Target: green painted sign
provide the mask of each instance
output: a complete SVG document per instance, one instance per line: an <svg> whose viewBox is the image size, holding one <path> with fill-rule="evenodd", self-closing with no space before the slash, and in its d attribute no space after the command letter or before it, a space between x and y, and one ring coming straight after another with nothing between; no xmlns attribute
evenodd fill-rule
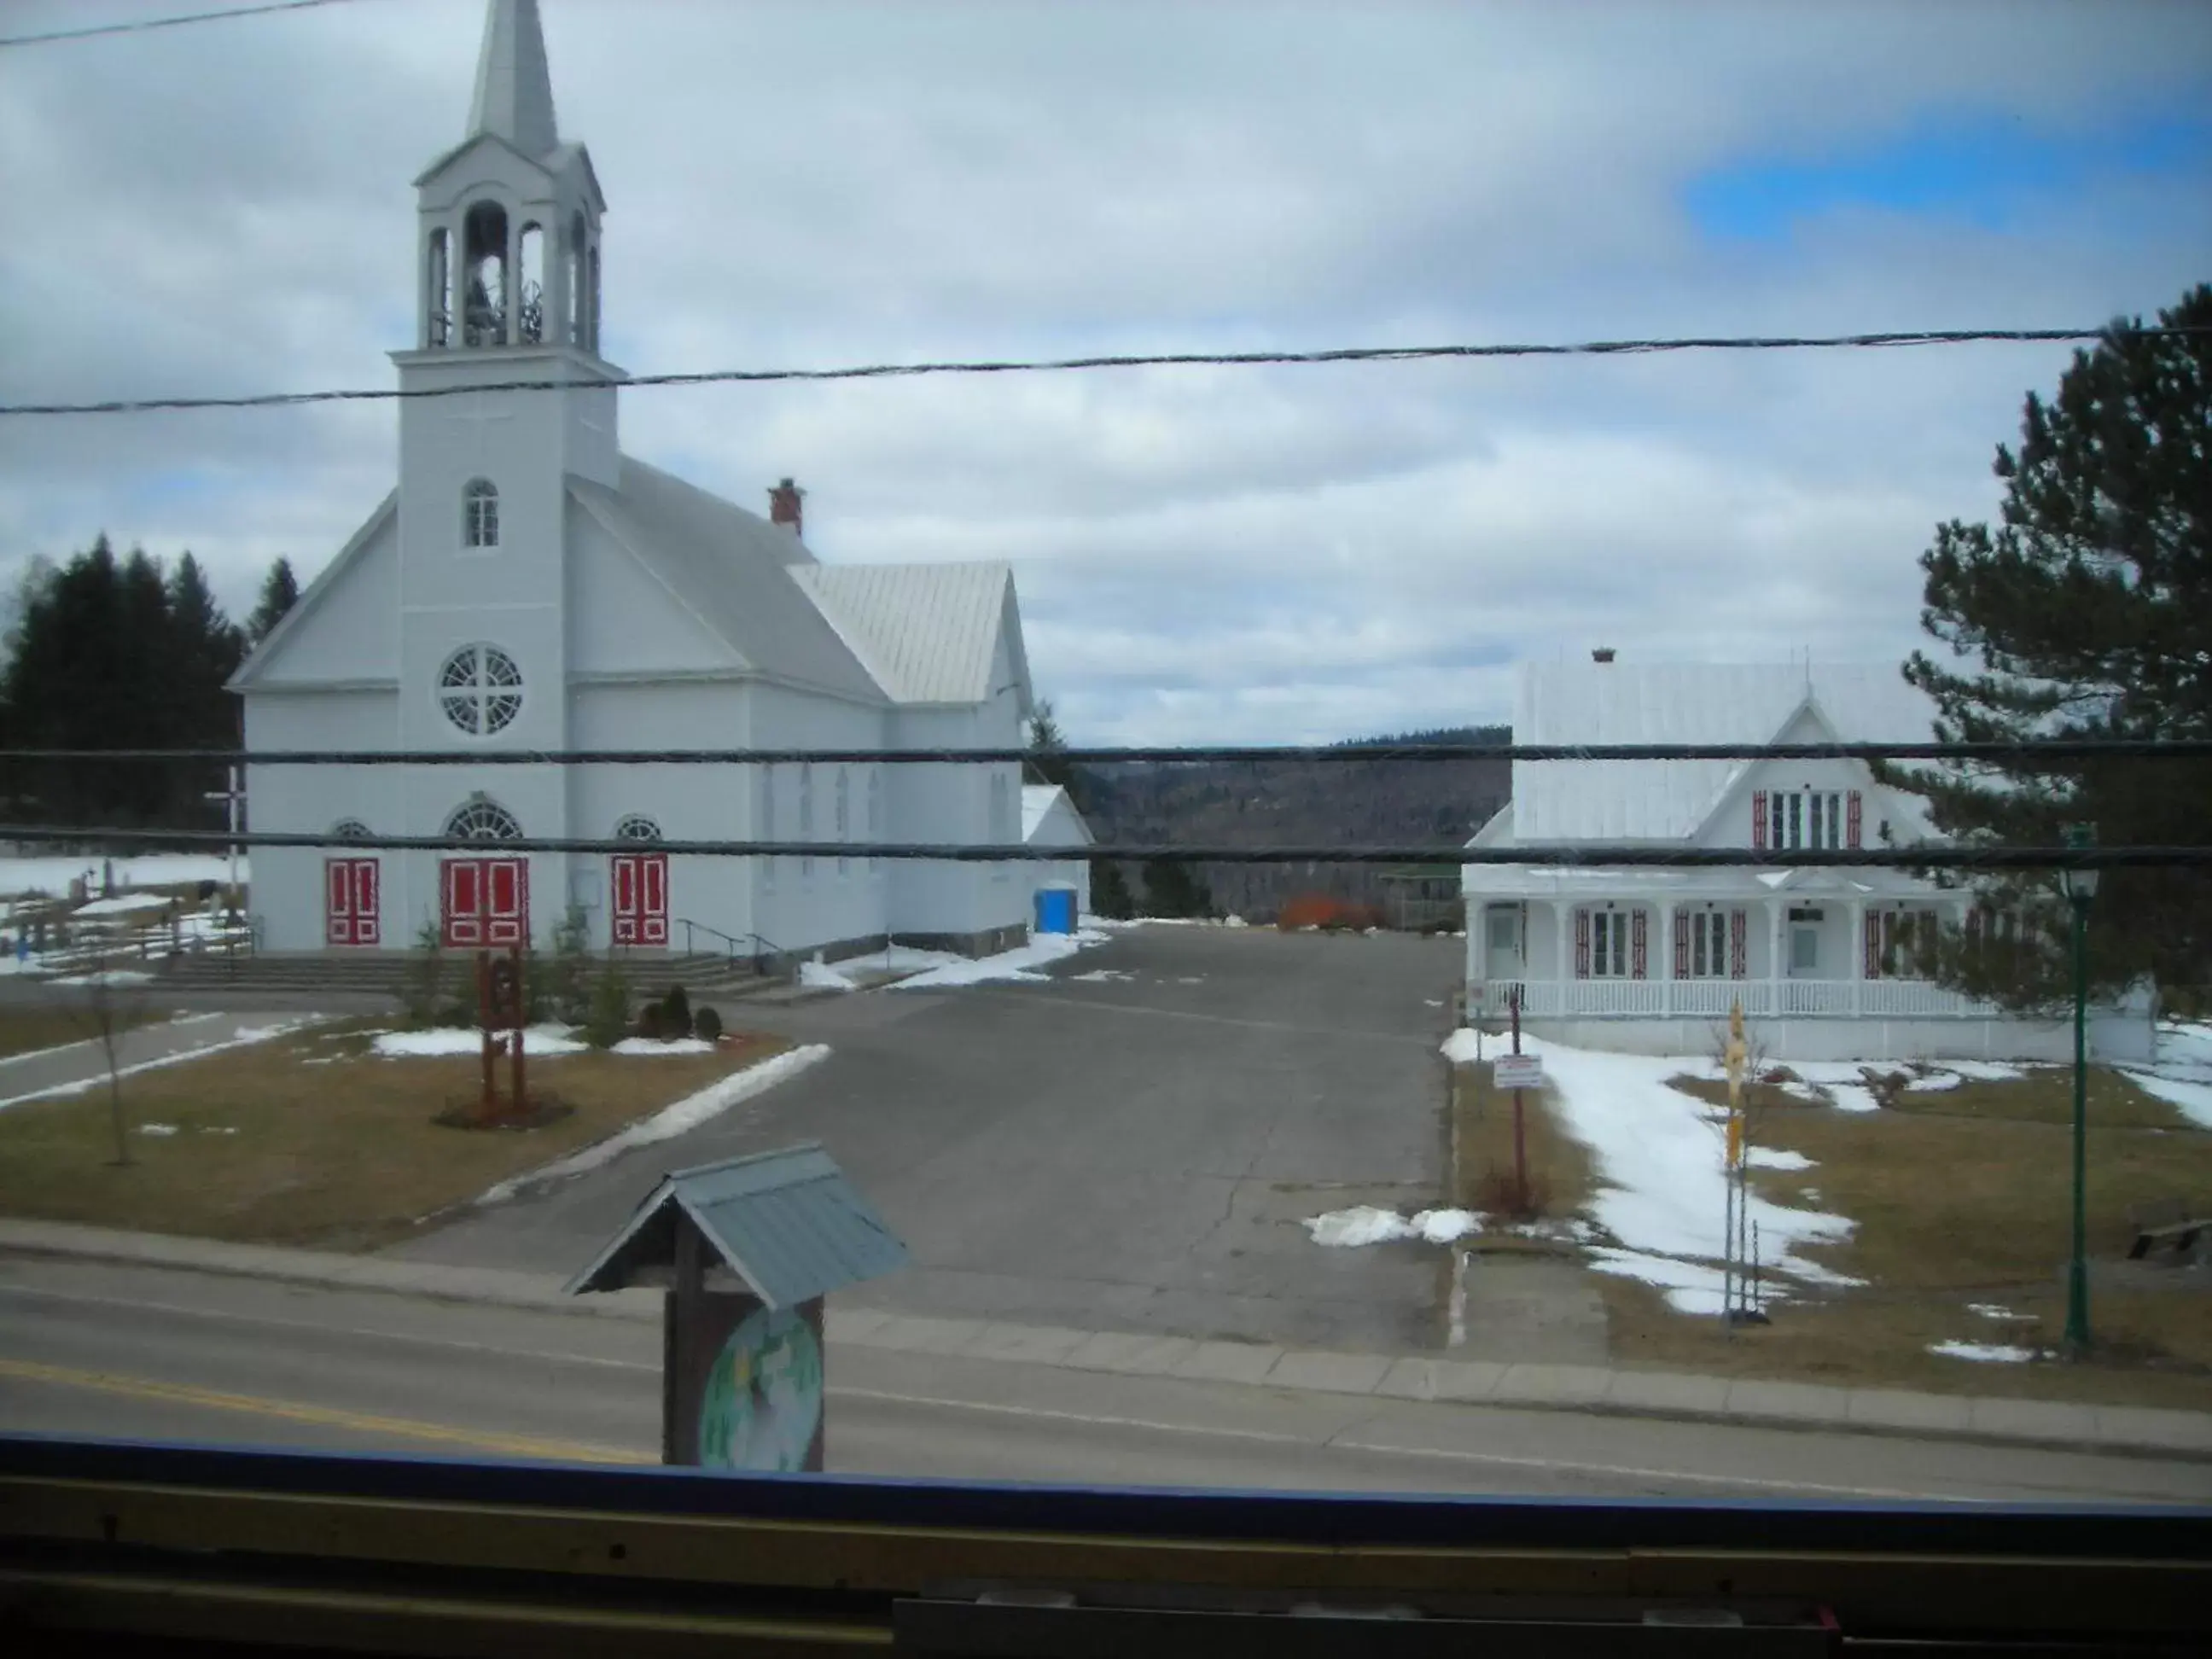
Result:
<svg viewBox="0 0 2212 1659"><path fill-rule="evenodd" d="M820 1345L807 1321L796 1310L757 1309L738 1324L709 1368L698 1420L698 1463L703 1467L778 1472L804 1471L822 1419L823 1367Z"/></svg>

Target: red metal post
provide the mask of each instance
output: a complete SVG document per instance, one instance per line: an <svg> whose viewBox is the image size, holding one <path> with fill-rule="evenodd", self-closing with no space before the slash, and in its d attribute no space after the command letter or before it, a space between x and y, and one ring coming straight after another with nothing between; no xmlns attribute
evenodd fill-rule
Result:
<svg viewBox="0 0 2212 1659"><path fill-rule="evenodd" d="M477 968L480 1025L482 1032L482 1083L479 1111L479 1119L489 1119L495 1114L496 1103L492 997L489 952L481 951L477 953Z"/></svg>
<svg viewBox="0 0 2212 1659"><path fill-rule="evenodd" d="M514 996L510 1023L513 1049L511 1110L519 1115L525 1111L526 1093L524 1027L526 1018L527 992L522 980L523 965L520 946L510 946L510 963L513 972Z"/></svg>

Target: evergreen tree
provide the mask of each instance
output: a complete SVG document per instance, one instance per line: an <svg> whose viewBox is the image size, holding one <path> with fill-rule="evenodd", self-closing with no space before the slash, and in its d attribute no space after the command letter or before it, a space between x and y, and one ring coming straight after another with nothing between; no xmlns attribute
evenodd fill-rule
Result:
<svg viewBox="0 0 2212 1659"><path fill-rule="evenodd" d="M1212 914L1212 898L1206 884L1197 878L1188 861L1165 856L1147 860L1143 867L1145 890L1144 914L1156 916L1179 917L1203 916Z"/></svg>
<svg viewBox="0 0 2212 1659"><path fill-rule="evenodd" d="M288 558L280 556L270 568L261 587L258 602L246 625L246 638L248 647L258 645L293 607L299 597L299 586Z"/></svg>
<svg viewBox="0 0 2212 1659"><path fill-rule="evenodd" d="M1029 725L1028 757L1024 764L1024 781L1032 784L1058 785L1066 788L1073 784L1073 769L1063 756L1066 744L1049 700L1040 700L1034 707Z"/></svg>
<svg viewBox="0 0 2212 1659"><path fill-rule="evenodd" d="M2200 285L2159 318L2163 327L2202 331L2190 335L2146 335L2139 321L2114 323L2093 351L2077 351L2051 402L2027 398L2018 452L2000 447L1994 467L2006 489L1999 526L1951 521L1924 554L1924 630L1952 648L1954 668L1915 652L1904 675L1936 701L1939 740L1982 742L2061 738L2212 738L2212 285ZM1876 769L1926 796L1936 830L1969 845L2056 844L2069 823L2093 823L2102 844L2198 844L2212 799L2212 766L2202 762L2091 760ZM2147 977L2170 987L2212 982L2212 874L2189 868L2106 869L2087 919L2092 990L2111 995ZM2070 1000L2070 915L2049 872L1936 877L1972 890L2014 929L1948 930L1930 951L1939 979L2018 1009L2048 1008Z"/></svg>
<svg viewBox="0 0 2212 1659"><path fill-rule="evenodd" d="M1094 915L1123 921L1136 915L1134 899L1119 862L1109 859L1097 859L1091 861L1091 908Z"/></svg>

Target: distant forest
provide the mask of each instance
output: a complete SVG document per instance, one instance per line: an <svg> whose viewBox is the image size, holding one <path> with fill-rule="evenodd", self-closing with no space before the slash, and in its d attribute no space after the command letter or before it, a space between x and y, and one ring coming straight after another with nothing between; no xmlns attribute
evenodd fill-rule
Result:
<svg viewBox="0 0 2212 1659"><path fill-rule="evenodd" d="M1073 767L1070 787L1096 838L1103 842L1237 847L1279 845L1457 845L1468 840L1510 798L1510 762L1483 759L1462 761L1274 761ZM1288 898L1316 893L1362 903L1378 903L1382 891L1377 866L1344 864L1255 865L1207 863L1197 869L1215 910L1265 922ZM1510 728L1501 726L1455 727L1350 740L1333 747L1349 750L1407 745L1481 745L1510 742ZM1144 892L1139 870L1125 871L1132 892Z"/></svg>

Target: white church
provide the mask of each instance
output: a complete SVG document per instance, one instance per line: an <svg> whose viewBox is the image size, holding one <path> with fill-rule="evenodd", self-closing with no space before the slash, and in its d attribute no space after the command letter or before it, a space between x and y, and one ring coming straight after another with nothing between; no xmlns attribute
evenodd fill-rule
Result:
<svg viewBox="0 0 2212 1659"><path fill-rule="evenodd" d="M398 483L230 683L244 702L249 823L255 831L324 835L329 846L256 849L251 902L266 951L404 951L431 924L453 949L549 940L572 906L584 916L592 947L840 957L892 939L981 954L1021 942L1031 908L1029 872L1010 864L874 859L867 842L1006 846L1021 839L1020 773L1016 764L252 765L252 752L621 750L1018 749L1032 702L1012 573L1005 563L824 566L804 545L800 493L787 477L772 489L765 519L623 453L617 436L619 368L601 356L603 195L586 148L559 137L535 0L490 0L466 137L418 178L416 337L395 365L401 397ZM668 856L656 842L710 839L803 842L819 850L778 859ZM501 851L517 838L617 839L635 848L612 856ZM379 852L343 843L369 836L465 836L482 851Z"/></svg>

